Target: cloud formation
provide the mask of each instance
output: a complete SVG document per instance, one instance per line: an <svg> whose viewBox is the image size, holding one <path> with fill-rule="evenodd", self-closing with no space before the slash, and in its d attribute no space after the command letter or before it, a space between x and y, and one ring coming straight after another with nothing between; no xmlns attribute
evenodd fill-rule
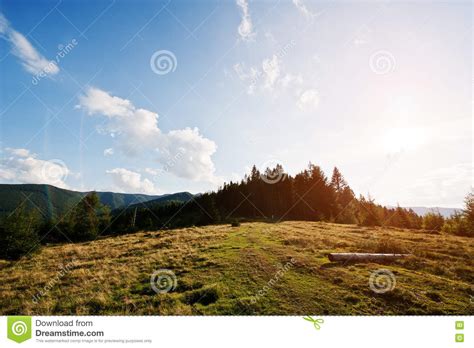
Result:
<svg viewBox="0 0 474 348"><path fill-rule="evenodd" d="M103 153L105 157L106 156L111 156L115 153L114 152L113 148L108 148L106 149L105 149Z"/></svg>
<svg viewBox="0 0 474 348"><path fill-rule="evenodd" d="M280 65L280 61L276 55L273 55L271 59L265 59L262 63L262 69L264 73L264 87L268 89L273 89L274 86L281 74Z"/></svg>
<svg viewBox="0 0 474 348"><path fill-rule="evenodd" d="M118 149L127 156L135 157L141 155L146 155L157 161L162 167L166 167L167 171L179 177L199 181L215 182L214 174L215 168L211 156L215 153L217 146L213 141L203 137L197 128L189 128L174 130L164 133L158 126L158 114L148 110L135 107L131 101L114 96L100 89L91 87L79 99L79 107L84 109L91 115L101 115L107 118L105 125L99 128L100 132L109 134L116 140Z"/></svg>
<svg viewBox="0 0 474 348"><path fill-rule="evenodd" d="M141 178L141 174L136 172L131 171L124 168L115 168L111 170L107 170L106 173L112 177L115 188L119 191L127 193L136 193L153 194L157 194L158 192L154 185L150 180L145 178L143 179Z"/></svg>
<svg viewBox="0 0 474 348"><path fill-rule="evenodd" d="M54 61L49 61L38 52L24 35L13 29L8 21L2 13L0 13L0 36L7 40L12 46L12 53L19 58L25 70L34 75L37 75L41 73L48 75L54 75L59 72L59 68Z"/></svg>
<svg viewBox="0 0 474 348"><path fill-rule="evenodd" d="M65 182L68 175L71 173L65 163L60 160L55 159L51 160L44 160L37 158L37 155L32 153L26 149L16 148L6 148L4 152L8 155L0 160L0 181L7 183L21 183L44 184L48 184L63 188L70 188Z"/></svg>
<svg viewBox="0 0 474 348"><path fill-rule="evenodd" d="M253 25L252 20L250 14L248 2L247 0L236 0L236 4L241 8L242 12L242 16L241 21L238 28L238 33L241 39L245 41L250 41L254 40L255 34L253 30Z"/></svg>
<svg viewBox="0 0 474 348"><path fill-rule="evenodd" d="M247 92L249 94L254 94L257 90L274 92L278 89L285 89L289 87L295 88L299 88L303 82L302 76L298 76L288 73L284 73L280 58L274 53L271 58L267 58L263 60L260 67L253 66L248 69L244 63L236 63L233 67L235 72L240 80L248 83Z"/></svg>
<svg viewBox="0 0 474 348"><path fill-rule="evenodd" d="M303 2L302 0L292 0L293 3L296 7L303 15L309 19L311 19L317 16L318 14L310 11Z"/></svg>
<svg viewBox="0 0 474 348"><path fill-rule="evenodd" d="M308 89L301 94L297 102L297 106L300 110L305 111L313 111L317 109L319 105L319 94L317 90L313 89Z"/></svg>

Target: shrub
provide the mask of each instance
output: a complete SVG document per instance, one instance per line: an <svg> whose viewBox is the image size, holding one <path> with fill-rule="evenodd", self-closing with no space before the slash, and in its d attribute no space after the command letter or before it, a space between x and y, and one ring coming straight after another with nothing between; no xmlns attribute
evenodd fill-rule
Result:
<svg viewBox="0 0 474 348"><path fill-rule="evenodd" d="M408 251L406 246L392 238L381 238L377 240L367 240L359 244L359 249L361 252L378 253L391 253L400 254L407 253Z"/></svg>
<svg viewBox="0 0 474 348"><path fill-rule="evenodd" d="M391 238L384 238L379 240L376 246L375 251L377 253L405 253L407 252L407 248L401 243Z"/></svg>
<svg viewBox="0 0 474 348"><path fill-rule="evenodd" d="M442 231L446 233L460 236L464 236L473 237L474 235L474 230L470 226L468 219L462 214L456 212L455 214L448 219L447 218L443 226Z"/></svg>
<svg viewBox="0 0 474 348"><path fill-rule="evenodd" d="M444 224L444 217L438 212L434 213L433 211L433 213L429 213L424 216L423 219L423 229L431 231L440 231Z"/></svg>
<svg viewBox="0 0 474 348"><path fill-rule="evenodd" d="M440 231L442 228L444 224L444 217L438 212L428 212L423 218L423 229L431 231Z"/></svg>

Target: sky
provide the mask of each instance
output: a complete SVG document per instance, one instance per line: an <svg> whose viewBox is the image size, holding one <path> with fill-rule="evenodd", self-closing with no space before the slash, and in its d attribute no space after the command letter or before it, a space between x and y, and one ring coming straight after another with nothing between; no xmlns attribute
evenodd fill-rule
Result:
<svg viewBox="0 0 474 348"><path fill-rule="evenodd" d="M334 166L339 168L356 194L369 195L380 203L390 205L460 207L473 185L472 50L472 6L471 2L323 1L296 0L160 1L103 0L89 1L0 0L0 183L45 183L74 190L91 190L157 194L187 191L194 193L214 190L225 181L242 179L254 163L260 169L279 163L293 176L311 163L319 165L329 177Z"/></svg>

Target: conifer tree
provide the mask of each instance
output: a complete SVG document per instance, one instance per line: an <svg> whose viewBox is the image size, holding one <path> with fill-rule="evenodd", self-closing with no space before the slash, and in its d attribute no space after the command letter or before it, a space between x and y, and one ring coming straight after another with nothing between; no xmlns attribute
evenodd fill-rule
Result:
<svg viewBox="0 0 474 348"><path fill-rule="evenodd" d="M39 224L38 214L32 211L27 212L24 202L14 210L15 211L5 218L0 227L0 257L8 259L18 259L23 256L34 251L40 247L40 241L37 231Z"/></svg>

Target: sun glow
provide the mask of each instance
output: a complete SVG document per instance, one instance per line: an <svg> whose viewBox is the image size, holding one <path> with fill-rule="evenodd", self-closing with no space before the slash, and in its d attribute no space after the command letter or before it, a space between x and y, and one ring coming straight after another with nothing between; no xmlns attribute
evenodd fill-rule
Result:
<svg viewBox="0 0 474 348"><path fill-rule="evenodd" d="M414 150L424 143L426 138L425 134L423 130L418 128L392 128L387 132L383 135L382 140L383 148L385 152L392 153L396 153L404 151Z"/></svg>

